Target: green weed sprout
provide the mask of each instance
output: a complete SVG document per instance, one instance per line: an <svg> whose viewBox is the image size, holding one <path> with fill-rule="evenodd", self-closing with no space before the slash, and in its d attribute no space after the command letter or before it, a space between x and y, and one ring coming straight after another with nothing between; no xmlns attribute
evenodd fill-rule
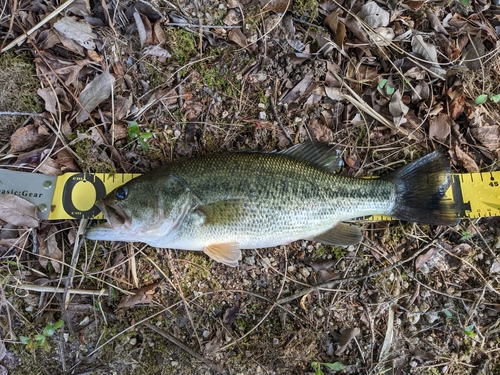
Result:
<svg viewBox="0 0 500 375"><path fill-rule="evenodd" d="M20 336L21 342L26 345L28 349L33 350L37 347L43 347L47 353L50 349L47 338L53 336L57 329L63 326L64 323L62 319L54 323L50 323L46 326L41 334L37 334L32 337Z"/></svg>
<svg viewBox="0 0 500 375"><path fill-rule="evenodd" d="M315 375L324 375L323 371L321 370L321 366L323 366L331 370L336 371L341 371L343 370L347 367L340 362L331 363L327 363L315 362L315 361L311 363L311 367L315 370Z"/></svg>
<svg viewBox="0 0 500 375"><path fill-rule="evenodd" d="M485 94L480 94L482 95L477 96L474 101L475 104L480 105L486 103L488 100L488 98L491 102L496 103L500 102L500 94L489 95Z"/></svg>
<svg viewBox="0 0 500 375"><path fill-rule="evenodd" d="M151 132L141 132L138 123L134 121L130 121L128 124L128 133L129 137L133 140L137 140L137 141L144 150L148 150L150 148L149 147L146 142L149 138L153 137L153 133Z"/></svg>

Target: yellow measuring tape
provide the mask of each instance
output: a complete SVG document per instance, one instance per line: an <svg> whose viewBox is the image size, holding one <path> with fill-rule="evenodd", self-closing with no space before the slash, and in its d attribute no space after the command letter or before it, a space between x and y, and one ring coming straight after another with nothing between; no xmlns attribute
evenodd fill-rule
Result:
<svg viewBox="0 0 500 375"><path fill-rule="evenodd" d="M51 206L48 215L48 220L66 219L103 218L95 204L95 201L102 198L117 187L140 175L119 173L114 174L98 173L94 174L74 173L68 173L57 177ZM500 171L492 172L452 174L452 183L446 195L455 201L459 211L459 215L463 218L472 218L500 216ZM367 220L384 220L389 218L381 216L372 216Z"/></svg>

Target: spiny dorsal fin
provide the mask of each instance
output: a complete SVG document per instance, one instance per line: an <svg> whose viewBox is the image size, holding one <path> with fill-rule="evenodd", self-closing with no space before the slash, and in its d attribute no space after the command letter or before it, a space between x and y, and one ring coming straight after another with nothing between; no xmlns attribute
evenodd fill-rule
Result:
<svg viewBox="0 0 500 375"><path fill-rule="evenodd" d="M314 236L314 240L320 242L331 245L338 245L345 246L357 244L361 241L362 236L360 228L354 225L351 225L346 223L340 222L333 227L329 230L315 237Z"/></svg>
<svg viewBox="0 0 500 375"><path fill-rule="evenodd" d="M328 170L326 171L335 172L342 166L342 158L339 151L332 146L330 146L326 143L309 141L295 145L288 149L279 152L280 154L289 156L298 159L306 161L316 166Z"/></svg>
<svg viewBox="0 0 500 375"><path fill-rule="evenodd" d="M231 242L229 243L225 243L213 244L209 245L204 248L203 252L211 258L218 262L225 264L232 267L238 267L238 262L241 258L241 252L239 248L239 244L236 242Z"/></svg>

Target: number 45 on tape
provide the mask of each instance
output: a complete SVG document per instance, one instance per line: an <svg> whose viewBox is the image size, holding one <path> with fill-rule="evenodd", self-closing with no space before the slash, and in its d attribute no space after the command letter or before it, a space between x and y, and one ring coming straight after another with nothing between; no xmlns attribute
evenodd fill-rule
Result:
<svg viewBox="0 0 500 375"><path fill-rule="evenodd" d="M56 177L33 173L4 170L0 170L0 194L15 194L39 206L39 219L46 220L101 218L100 210L94 203L119 186L140 175L121 173L112 174L106 173L67 173ZM500 171L475 173L452 174L452 183L445 195L454 200L457 206L461 218L471 218L500 216ZM385 219L385 217L374 216L367 219L376 220Z"/></svg>

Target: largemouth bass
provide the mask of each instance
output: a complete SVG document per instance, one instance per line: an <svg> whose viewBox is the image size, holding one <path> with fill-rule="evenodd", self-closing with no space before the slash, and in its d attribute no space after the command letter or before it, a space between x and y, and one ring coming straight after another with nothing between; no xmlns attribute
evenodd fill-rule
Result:
<svg viewBox="0 0 500 375"><path fill-rule="evenodd" d="M236 152L215 154L197 158L182 159L134 179L119 187L97 203L107 220L105 224L90 229L87 234L88 239L114 241L138 241L157 247L201 251L217 261L230 266L237 266L243 249L273 247L301 239L313 240L332 245L348 245L358 243L362 237L359 227L342 222L346 220L376 214L388 215L403 220L436 225L455 225L459 220L453 201L443 196L450 184L450 168L446 157L438 152L431 153L386 176L377 179L349 178L332 173L332 161L337 155L327 144L307 142L280 152Z"/></svg>

